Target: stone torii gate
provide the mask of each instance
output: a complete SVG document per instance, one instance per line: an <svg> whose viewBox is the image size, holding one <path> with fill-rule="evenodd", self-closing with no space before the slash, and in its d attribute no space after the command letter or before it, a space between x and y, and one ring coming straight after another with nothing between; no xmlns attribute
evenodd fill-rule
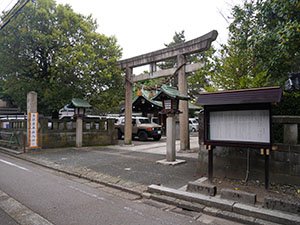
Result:
<svg viewBox="0 0 300 225"><path fill-rule="evenodd" d="M121 70L126 70L125 85L126 92L125 93L125 119L124 140L124 144L128 145L132 144L132 93L133 85L135 82L170 76L178 72L178 91L187 96L187 84L186 73L197 71L202 67L202 63L189 64L185 65L186 63L185 56L191 54L206 51L210 48L212 42L216 40L218 33L214 30L202 36L192 40L159 50L138 56L118 61ZM190 149L189 135L188 128L189 130L188 115L188 101L180 101L179 105L179 109L182 113L179 115L180 127L180 150L186 150ZM177 68L173 68L164 70L156 71L156 63L172 58L177 58ZM146 65L150 64L150 73L146 74L136 75L133 74L133 68Z"/></svg>

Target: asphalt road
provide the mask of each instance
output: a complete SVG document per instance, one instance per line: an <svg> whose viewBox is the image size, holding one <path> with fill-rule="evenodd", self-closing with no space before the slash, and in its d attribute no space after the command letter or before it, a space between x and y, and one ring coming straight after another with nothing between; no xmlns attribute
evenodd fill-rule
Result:
<svg viewBox="0 0 300 225"><path fill-rule="evenodd" d="M12 218L3 210L0 207L0 225L18 225L18 223Z"/></svg>
<svg viewBox="0 0 300 225"><path fill-rule="evenodd" d="M104 191L105 187L89 185L56 173L46 169L12 157L0 153L0 189L16 200L54 224L61 225L89 225L100 224L107 225L111 224L116 225L152 224L150 225L161 224L165 225L200 224L200 222L196 221L190 217L157 208L143 202L137 199L131 200L114 195ZM8 216L4 213L3 215Z"/></svg>

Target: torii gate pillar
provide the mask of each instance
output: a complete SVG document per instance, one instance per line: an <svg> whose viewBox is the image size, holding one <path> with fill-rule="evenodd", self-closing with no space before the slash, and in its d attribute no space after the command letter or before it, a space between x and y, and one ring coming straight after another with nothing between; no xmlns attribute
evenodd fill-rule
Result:
<svg viewBox="0 0 300 225"><path fill-rule="evenodd" d="M132 143L132 92L133 86L131 82L128 81L131 81L132 72L132 68L128 67L126 69L125 94L126 98L125 105L125 118L124 137L124 144L127 145L131 145Z"/></svg>
<svg viewBox="0 0 300 225"><path fill-rule="evenodd" d="M189 150L190 148L189 132L188 105L188 101L179 101L179 111L183 112L179 115L180 127L180 150ZM178 89L183 95L187 96L187 89L188 91L187 83L187 79L185 73L185 66L182 66L180 70L179 68L178 75ZM186 63L186 60L184 55L178 55L177 58L177 65L182 65Z"/></svg>

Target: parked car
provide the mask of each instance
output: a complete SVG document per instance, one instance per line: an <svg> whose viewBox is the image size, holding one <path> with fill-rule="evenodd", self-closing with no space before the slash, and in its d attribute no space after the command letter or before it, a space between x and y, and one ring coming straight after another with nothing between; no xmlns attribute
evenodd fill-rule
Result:
<svg viewBox="0 0 300 225"><path fill-rule="evenodd" d="M138 137L140 141L145 141L149 139L147 138L152 138L157 141L158 140L160 140L162 133L162 129L160 125L153 123L146 117L133 117L132 120L132 135L133 137L137 136ZM118 129L118 138L121 139L124 134L125 121L125 117L121 117L115 124L115 128Z"/></svg>
<svg viewBox="0 0 300 225"><path fill-rule="evenodd" d="M197 132L199 128L199 123L197 118L189 118L189 128L190 132Z"/></svg>
<svg viewBox="0 0 300 225"><path fill-rule="evenodd" d="M158 117L152 117L151 120L152 123L160 124L159 123Z"/></svg>

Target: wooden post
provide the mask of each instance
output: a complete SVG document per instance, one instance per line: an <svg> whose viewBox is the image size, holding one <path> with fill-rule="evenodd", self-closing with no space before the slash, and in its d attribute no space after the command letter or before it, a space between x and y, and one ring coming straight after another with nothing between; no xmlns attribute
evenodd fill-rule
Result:
<svg viewBox="0 0 300 225"><path fill-rule="evenodd" d="M128 67L126 69L125 89L125 119L124 138L124 142L125 146L126 144L128 145L132 144L132 89L133 89L131 81L132 72L132 68Z"/></svg>
<svg viewBox="0 0 300 225"><path fill-rule="evenodd" d="M208 178L211 183L213 179L213 146L208 146Z"/></svg>
<svg viewBox="0 0 300 225"><path fill-rule="evenodd" d="M265 189L268 190L269 188L269 159L270 149L266 149L264 150L265 152Z"/></svg>
<svg viewBox="0 0 300 225"><path fill-rule="evenodd" d="M182 113L179 115L180 127L180 150L186 150L190 149L189 131L188 110L188 101L179 101L179 109ZM183 67L178 71L178 89L182 94L187 96L187 89L188 91L187 84L187 79L185 73L185 66L181 66ZM177 60L177 65L181 65L185 63L186 61L184 55L178 55Z"/></svg>

